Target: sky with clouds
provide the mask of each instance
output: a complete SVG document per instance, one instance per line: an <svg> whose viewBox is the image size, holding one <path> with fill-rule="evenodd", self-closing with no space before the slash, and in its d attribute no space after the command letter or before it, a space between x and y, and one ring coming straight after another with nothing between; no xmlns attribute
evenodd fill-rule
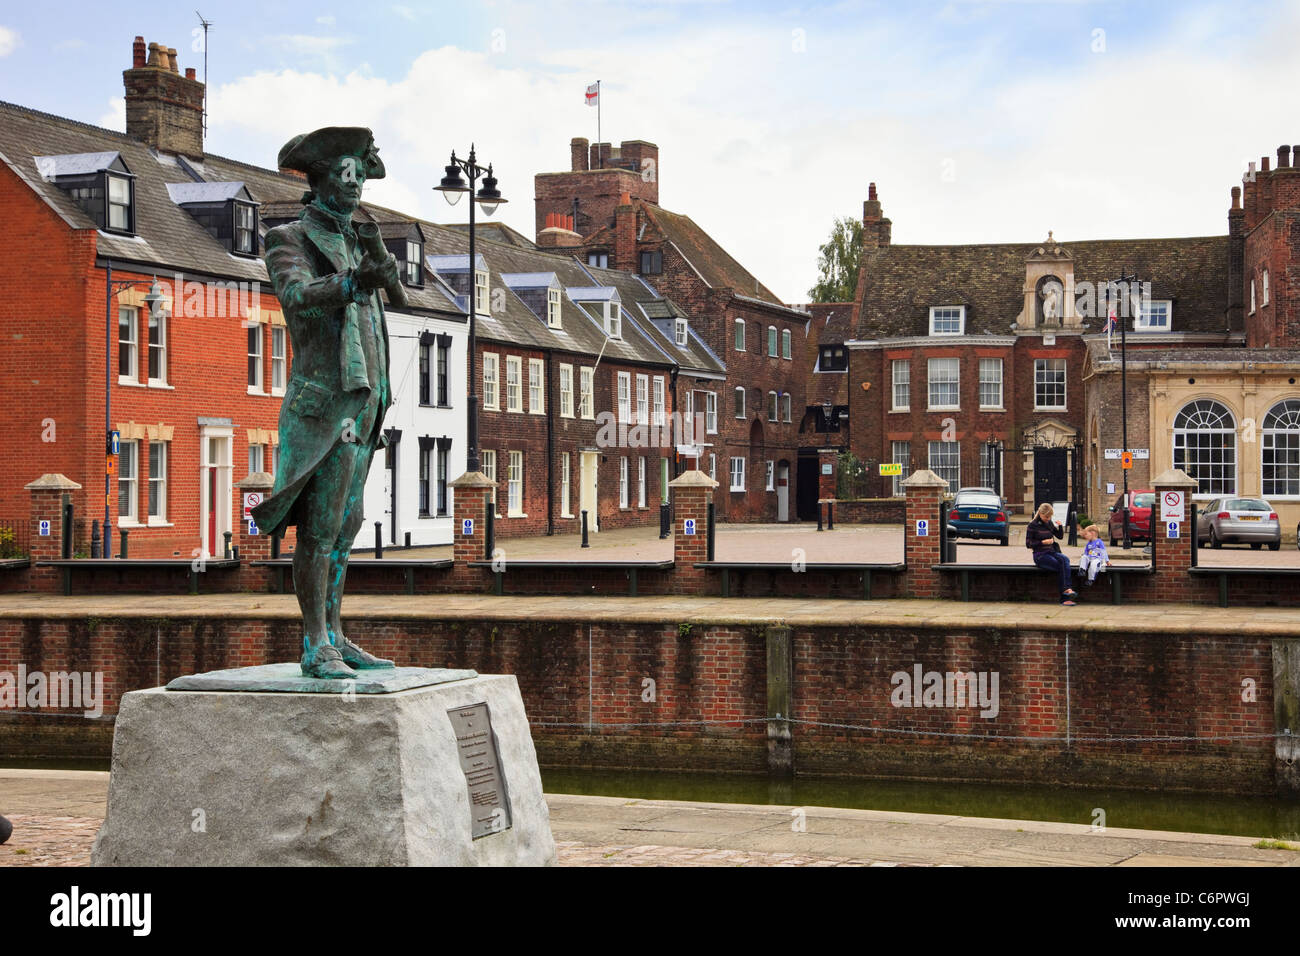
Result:
<svg viewBox="0 0 1300 956"><path fill-rule="evenodd" d="M289 136L321 125L358 124L374 128L390 177L367 186L367 198L441 222L459 222L465 207L450 209L433 190L450 150L477 144L480 160L493 162L508 203L498 216L532 236L534 173L568 169L571 137L596 138L596 112L582 102L586 84L601 79L605 140L647 139L660 145L660 198L665 207L689 214L784 300L802 302L815 279L816 252L836 216L860 216L868 182L876 182L896 243L1033 242L1052 230L1058 240L1222 234L1232 185L1239 183L1247 163L1300 140L1300 56L1300 2L1081 2L815 3L706 0L570 0L348 5L230 1L198 10L208 17L209 151L268 166ZM0 15L0 99L120 130L124 126L121 79L135 34L178 48L181 67L205 68L195 12L173 4L124 3L115 7L71 0L55 7L9 5Z"/></svg>

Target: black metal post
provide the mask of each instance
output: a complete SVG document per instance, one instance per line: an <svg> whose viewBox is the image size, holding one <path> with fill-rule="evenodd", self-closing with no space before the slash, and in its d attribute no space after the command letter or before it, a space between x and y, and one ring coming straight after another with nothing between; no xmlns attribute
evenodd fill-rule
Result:
<svg viewBox="0 0 1300 956"><path fill-rule="evenodd" d="M1067 513L1068 535L1067 545L1073 547L1078 545L1077 523L1077 510L1074 502L1071 502Z"/></svg>
<svg viewBox="0 0 1300 956"><path fill-rule="evenodd" d="M586 509L581 510L581 547L585 548L589 547L588 532L588 513Z"/></svg>
<svg viewBox="0 0 1300 956"><path fill-rule="evenodd" d="M90 553L91 558L101 558L101 548L99 518L92 521Z"/></svg>
<svg viewBox="0 0 1300 956"><path fill-rule="evenodd" d="M715 557L715 504L711 502L707 505L706 514L707 527L706 548L706 560L710 562L714 561Z"/></svg>
<svg viewBox="0 0 1300 956"><path fill-rule="evenodd" d="M669 506L665 503L660 503L660 532L659 536L660 540L668 538L671 530L669 511Z"/></svg>
<svg viewBox="0 0 1300 956"><path fill-rule="evenodd" d="M72 558L73 544L73 530L74 506L66 495L63 505L63 513L61 547L61 558L66 559Z"/></svg>
<svg viewBox="0 0 1300 956"><path fill-rule="evenodd" d="M378 560L383 557L382 521L374 521L375 537L375 556Z"/></svg>
<svg viewBox="0 0 1300 956"><path fill-rule="evenodd" d="M468 172L469 176L469 289L467 297L468 329L468 358L469 380L467 434L467 472L479 472L481 467L478 440L479 408L478 376L475 372L476 334L476 210L474 187L477 177L474 166L474 151L471 147Z"/></svg>
<svg viewBox="0 0 1300 956"><path fill-rule="evenodd" d="M1198 563L1199 539L1198 506L1193 503L1189 503L1190 507L1190 522L1189 526L1191 534L1190 567L1197 567ZM1153 506L1153 517L1156 510ZM1154 540L1153 543L1153 556L1154 554Z"/></svg>
<svg viewBox="0 0 1300 956"><path fill-rule="evenodd" d="M1122 416L1122 436L1121 465L1123 465L1123 457L1128 451L1127 408L1127 374L1126 331L1127 323L1116 308L1116 316L1120 320L1121 342L1121 394ZM1123 549L1127 550L1132 548L1130 525L1130 510L1128 476L1128 469L1121 467L1123 484L1122 503ZM1121 273L1120 281L1121 285L1128 278ZM1154 536L1149 526L1149 536Z"/></svg>
<svg viewBox="0 0 1300 956"><path fill-rule="evenodd" d="M120 540L119 557L124 560L128 558L128 529L124 528L119 529Z"/></svg>
<svg viewBox="0 0 1300 956"><path fill-rule="evenodd" d="M488 502L485 514L485 551L484 560L491 560L495 550L495 503Z"/></svg>
<svg viewBox="0 0 1300 956"><path fill-rule="evenodd" d="M411 548L411 531L406 531L404 535L404 547L407 549Z"/></svg>
<svg viewBox="0 0 1300 956"><path fill-rule="evenodd" d="M824 530L823 525L823 502L818 501L817 506L817 526L816 530L820 532Z"/></svg>
<svg viewBox="0 0 1300 956"><path fill-rule="evenodd" d="M223 532L224 542L224 558L228 560L232 555L232 546L233 533L229 531Z"/></svg>
<svg viewBox="0 0 1300 956"><path fill-rule="evenodd" d="M281 540L280 536L272 534L270 548L270 557L277 560L280 556Z"/></svg>
<svg viewBox="0 0 1300 956"><path fill-rule="evenodd" d="M827 530L834 530L834 501L827 501Z"/></svg>

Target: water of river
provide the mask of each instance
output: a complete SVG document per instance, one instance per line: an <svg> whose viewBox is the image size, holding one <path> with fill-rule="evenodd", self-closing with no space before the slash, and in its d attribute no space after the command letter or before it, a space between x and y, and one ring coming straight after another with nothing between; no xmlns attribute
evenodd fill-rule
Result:
<svg viewBox="0 0 1300 956"><path fill-rule="evenodd" d="M1217 833L1300 841L1300 802L1273 798L1036 786L871 780L852 778L798 777L791 781L770 781L767 777L737 774L548 769L541 771L546 792L702 802L841 807L1090 824L1099 822L1096 811L1103 810L1106 827ZM107 760L70 760L52 761L3 759L0 768L108 770Z"/></svg>

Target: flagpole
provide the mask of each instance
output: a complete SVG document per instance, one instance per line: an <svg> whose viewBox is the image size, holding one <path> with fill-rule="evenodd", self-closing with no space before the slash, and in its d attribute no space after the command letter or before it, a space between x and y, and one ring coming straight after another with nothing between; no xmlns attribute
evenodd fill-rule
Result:
<svg viewBox="0 0 1300 956"><path fill-rule="evenodd" d="M601 82L598 78L597 85L597 92L598 122L598 135L597 139L598 147L598 168L603 168L603 142L601 138L601 115L602 103L601 105L600 86Z"/></svg>

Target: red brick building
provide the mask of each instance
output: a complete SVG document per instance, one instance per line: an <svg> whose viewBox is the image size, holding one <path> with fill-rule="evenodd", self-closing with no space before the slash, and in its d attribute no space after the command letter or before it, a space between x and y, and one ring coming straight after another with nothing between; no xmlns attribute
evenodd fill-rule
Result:
<svg viewBox="0 0 1300 956"><path fill-rule="evenodd" d="M807 403L803 363L809 317L785 305L689 217L659 206L659 154L656 145L635 139L615 147L578 138L571 142L571 170L535 176L536 215L541 245L549 223L562 216L570 235L562 241L575 247L589 264L632 271L689 314L706 347L726 368L726 380L683 373L677 381L676 405L687 412L703 412L708 423L705 433L681 452L722 483L715 500L720 521L783 521L815 518L816 496L799 491L799 457L816 457L816 444L799 433Z"/></svg>

